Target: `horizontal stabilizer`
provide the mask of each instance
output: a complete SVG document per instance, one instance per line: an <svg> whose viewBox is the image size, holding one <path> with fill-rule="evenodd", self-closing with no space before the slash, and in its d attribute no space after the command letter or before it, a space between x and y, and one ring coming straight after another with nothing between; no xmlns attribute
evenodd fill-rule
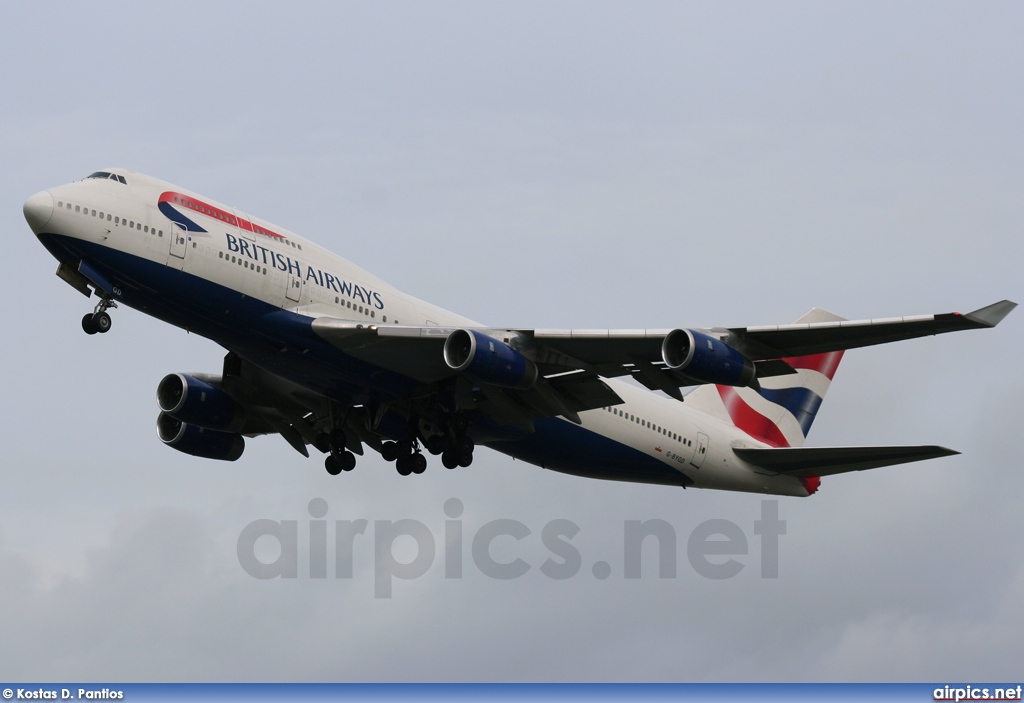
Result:
<svg viewBox="0 0 1024 703"><path fill-rule="evenodd" d="M775 473L795 476L800 478L819 477L955 455L960 452L938 446L879 446L875 447L808 447L786 448L733 448L736 455L751 464Z"/></svg>

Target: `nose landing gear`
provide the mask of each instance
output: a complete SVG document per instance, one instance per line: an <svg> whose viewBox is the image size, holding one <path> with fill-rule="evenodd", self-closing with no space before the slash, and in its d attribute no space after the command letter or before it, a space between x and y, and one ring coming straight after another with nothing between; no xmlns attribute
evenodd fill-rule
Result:
<svg viewBox="0 0 1024 703"><path fill-rule="evenodd" d="M112 325L112 321L106 310L117 307L117 304L110 297L104 296L97 305L93 313L85 315L82 319L82 327L85 332L90 335L98 333L105 333L109 331Z"/></svg>

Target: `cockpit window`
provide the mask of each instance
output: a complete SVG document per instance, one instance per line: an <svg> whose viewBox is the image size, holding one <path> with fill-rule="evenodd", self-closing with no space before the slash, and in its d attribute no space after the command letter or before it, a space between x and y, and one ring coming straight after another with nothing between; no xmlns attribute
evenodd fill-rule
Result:
<svg viewBox="0 0 1024 703"><path fill-rule="evenodd" d="M87 176L87 179L107 179L126 184L126 179L122 176L112 174L108 172L99 171Z"/></svg>

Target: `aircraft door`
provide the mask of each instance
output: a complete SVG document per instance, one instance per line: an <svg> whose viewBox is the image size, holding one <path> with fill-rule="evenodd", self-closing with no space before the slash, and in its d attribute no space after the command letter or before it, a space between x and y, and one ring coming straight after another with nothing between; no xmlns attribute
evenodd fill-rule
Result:
<svg viewBox="0 0 1024 703"><path fill-rule="evenodd" d="M180 224L172 222L170 228L170 255L184 260L187 250L187 232Z"/></svg>
<svg viewBox="0 0 1024 703"><path fill-rule="evenodd" d="M697 438L697 446L693 457L691 460L691 464L696 468L700 468L704 461L708 452L709 440L708 435L702 433L698 433Z"/></svg>
<svg viewBox="0 0 1024 703"><path fill-rule="evenodd" d="M286 290L286 304L289 302L299 303L302 289L302 283L301 279L293 275L288 275L288 286Z"/></svg>

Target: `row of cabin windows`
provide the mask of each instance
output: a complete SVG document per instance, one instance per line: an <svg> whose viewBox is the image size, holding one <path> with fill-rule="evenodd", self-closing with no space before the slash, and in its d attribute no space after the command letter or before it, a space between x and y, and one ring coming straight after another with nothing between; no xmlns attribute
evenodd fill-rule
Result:
<svg viewBox="0 0 1024 703"><path fill-rule="evenodd" d="M130 228L139 230L145 233L155 234L163 238L163 231L153 227L118 216L106 213L78 205L74 205L70 202L66 203L59 201L57 207L62 208L82 214L97 217L101 220L112 222L116 225L124 225Z"/></svg>
<svg viewBox="0 0 1024 703"><path fill-rule="evenodd" d="M650 429L674 440L680 442L686 446L692 446L692 441L651 422L624 411L616 407L604 407L605 410Z"/></svg>
<svg viewBox="0 0 1024 703"><path fill-rule="evenodd" d="M367 315L372 318L375 318L375 311L369 309L357 304L354 304L351 300L347 300L342 303L339 296L335 296L335 303L339 305L343 305L358 312L360 314ZM382 317L383 322L387 322L386 316ZM395 324L397 324L396 320Z"/></svg>
<svg viewBox="0 0 1024 703"><path fill-rule="evenodd" d="M234 263L246 269L252 270L263 275L267 275L267 268L254 263L250 263L249 260L242 257L237 257L233 255L228 255L222 251L218 252L220 258L228 260L230 263Z"/></svg>
<svg viewBox="0 0 1024 703"><path fill-rule="evenodd" d="M221 220L235 226L238 226L238 220L233 216L222 211L185 199L174 196L174 202L183 206ZM265 235L279 237L279 235L273 234L255 224L250 223L254 232ZM279 238L284 243L301 251L302 246L286 238Z"/></svg>

